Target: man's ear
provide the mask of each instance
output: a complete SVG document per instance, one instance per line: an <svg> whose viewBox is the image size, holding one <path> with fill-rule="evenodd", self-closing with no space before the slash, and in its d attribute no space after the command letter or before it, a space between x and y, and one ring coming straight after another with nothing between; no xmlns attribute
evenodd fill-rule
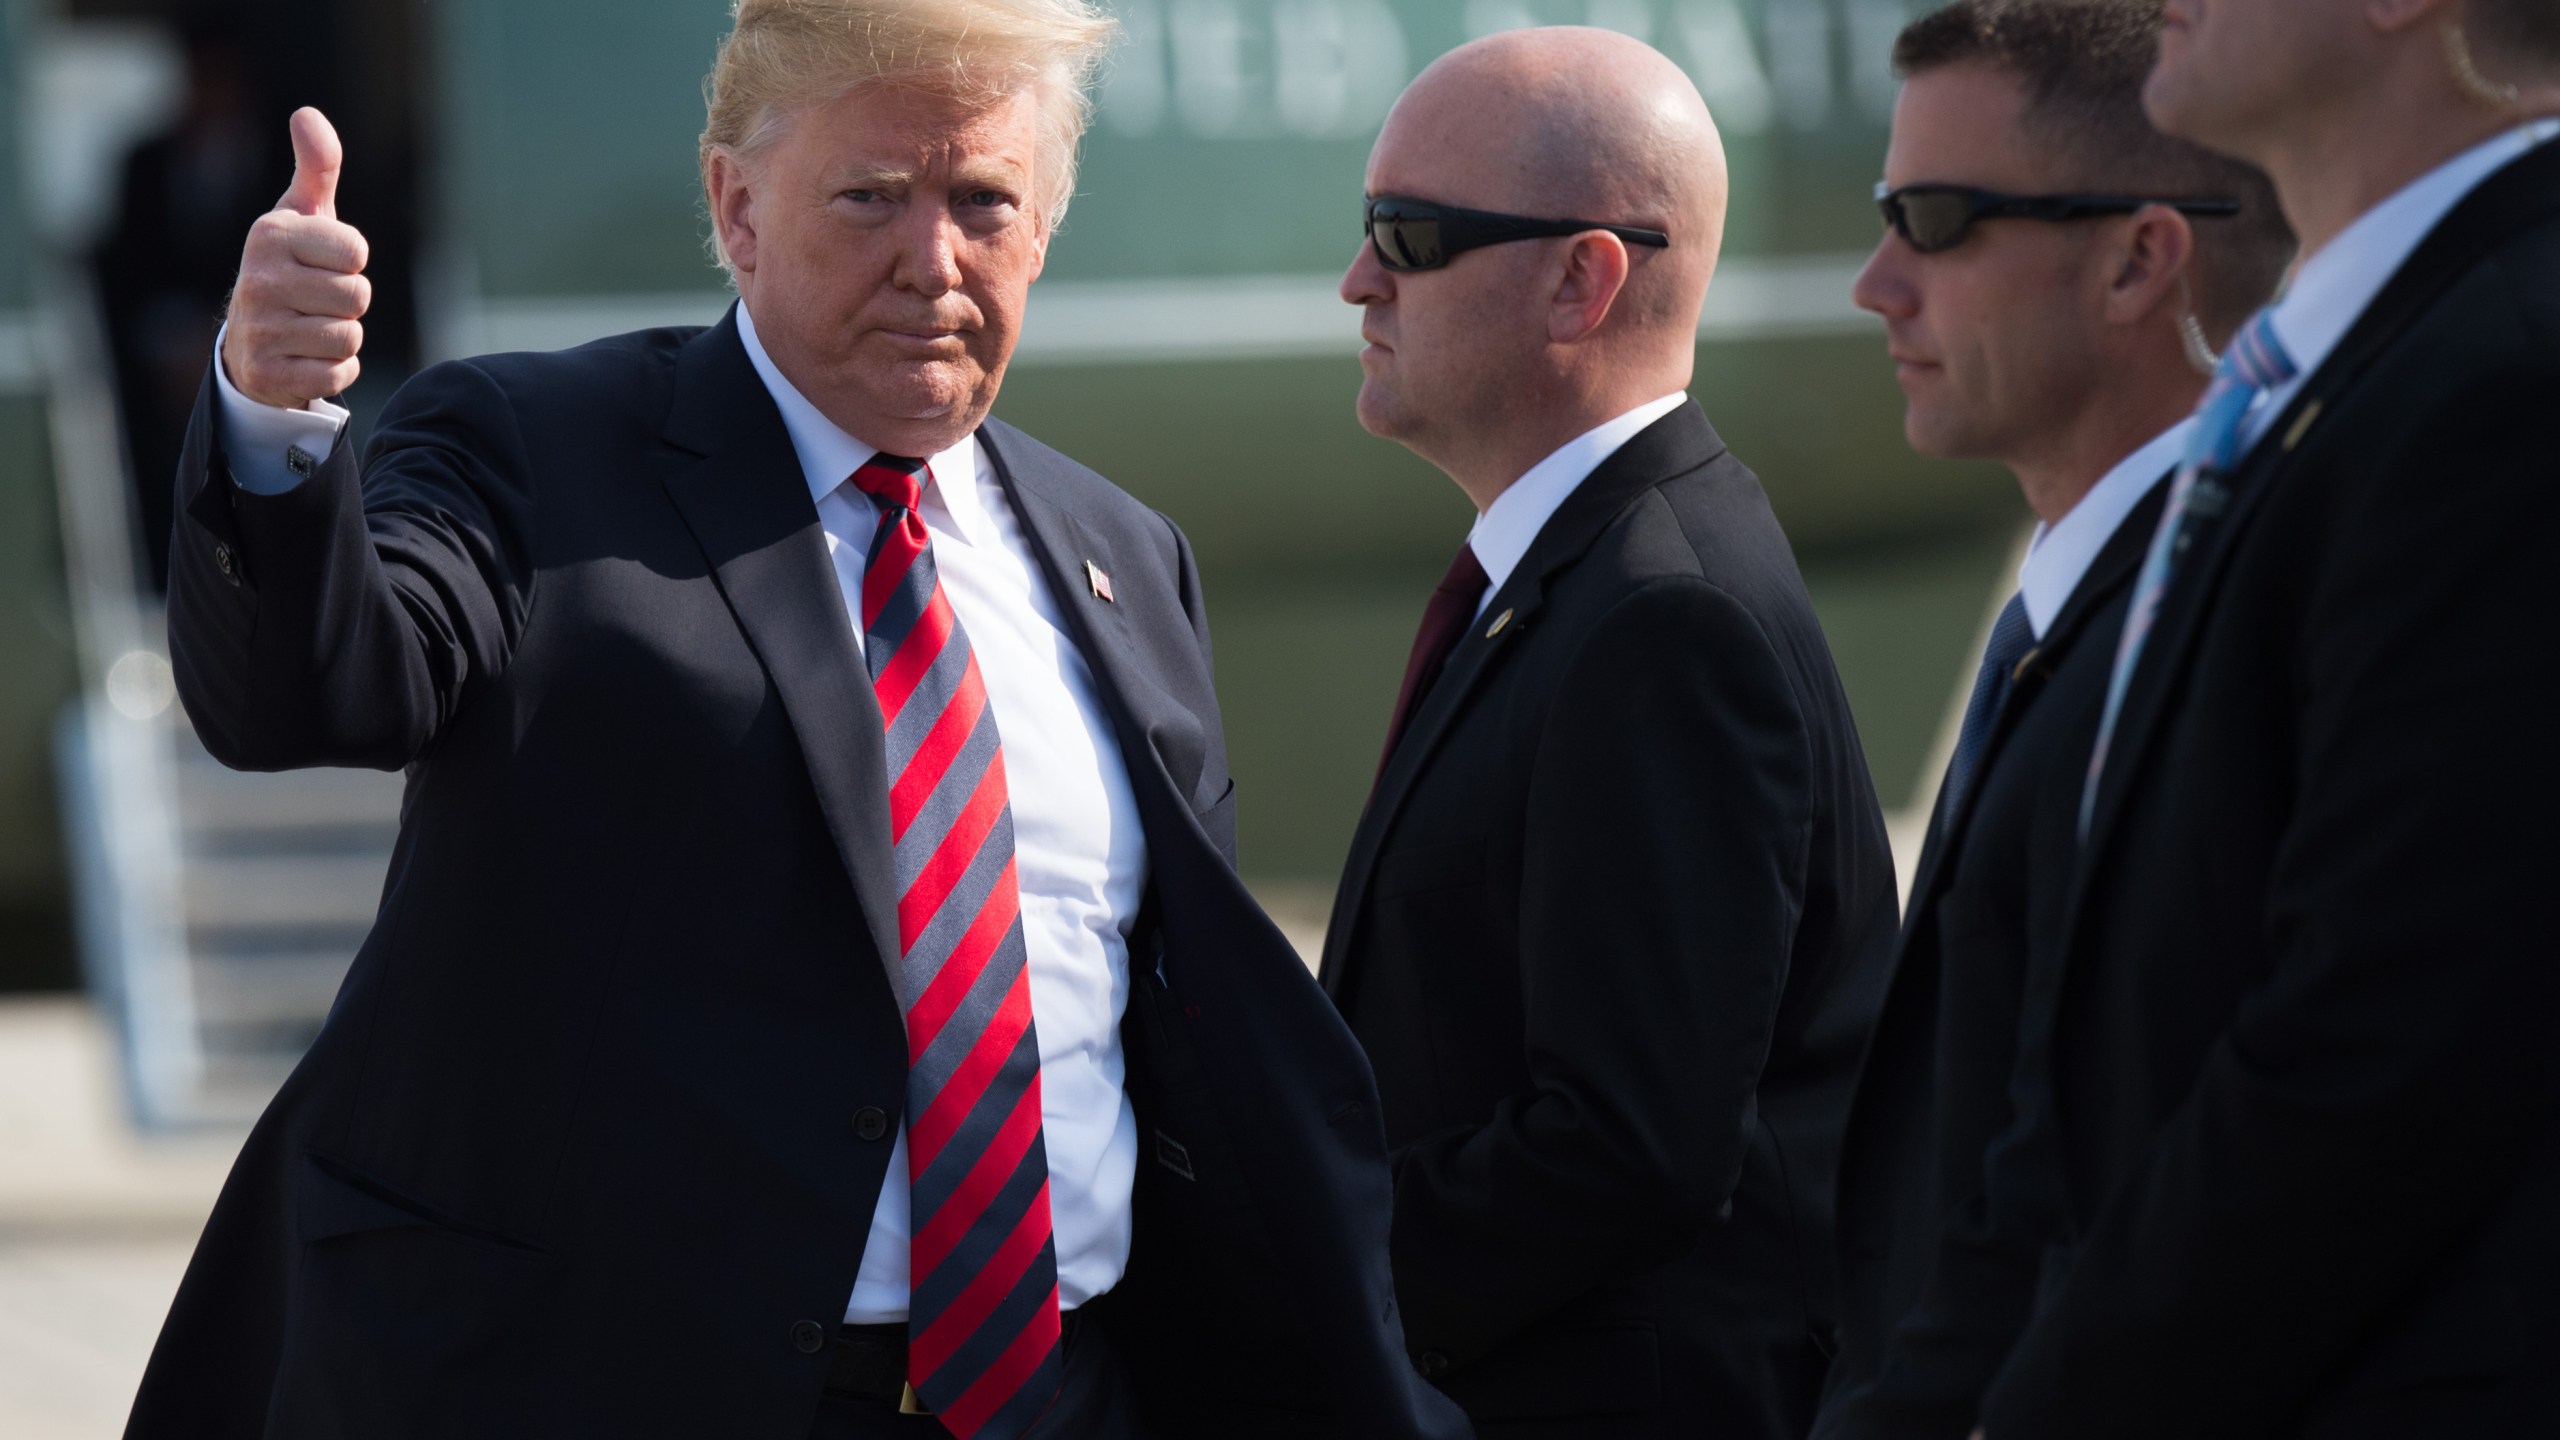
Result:
<svg viewBox="0 0 2560 1440"><path fill-rule="evenodd" d="M2103 300L2103 313L2110 324L2138 324L2165 306L2177 307L2194 255L2194 234L2186 216L2167 205L2149 205L2136 212L2121 232L2121 239L2111 252L2111 267Z"/></svg>
<svg viewBox="0 0 2560 1440"><path fill-rule="evenodd" d="M757 239L753 223L751 171L733 152L723 149L711 152L705 164L705 186L713 225L721 253L733 270L743 275L755 270Z"/></svg>
<svg viewBox="0 0 2560 1440"><path fill-rule="evenodd" d="M1550 342L1558 344L1578 343L1599 329L1626 288L1632 264L1625 242L1605 231L1592 231L1571 237L1549 306Z"/></svg>

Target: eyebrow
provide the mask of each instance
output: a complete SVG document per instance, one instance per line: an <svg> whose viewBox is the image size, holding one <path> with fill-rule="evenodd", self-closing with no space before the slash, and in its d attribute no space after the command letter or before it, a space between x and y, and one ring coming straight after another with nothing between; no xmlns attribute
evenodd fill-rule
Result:
<svg viewBox="0 0 2560 1440"><path fill-rule="evenodd" d="M987 187L1013 189L1027 188L1030 178L1029 167L1012 161L990 158L983 160L966 161L952 168L951 178L954 188L972 188Z"/></svg>
<svg viewBox="0 0 2560 1440"><path fill-rule="evenodd" d="M1024 192L1031 184L1029 167L1012 161L991 158L959 164L950 171L950 182L955 191L989 187ZM853 167L837 174L828 182L831 192L854 189L913 187L923 172L914 166L893 166Z"/></svg>
<svg viewBox="0 0 2560 1440"><path fill-rule="evenodd" d="M889 166L885 167L856 167L837 174L831 181L832 188L839 191L860 188L865 189L912 185L919 172L911 168Z"/></svg>

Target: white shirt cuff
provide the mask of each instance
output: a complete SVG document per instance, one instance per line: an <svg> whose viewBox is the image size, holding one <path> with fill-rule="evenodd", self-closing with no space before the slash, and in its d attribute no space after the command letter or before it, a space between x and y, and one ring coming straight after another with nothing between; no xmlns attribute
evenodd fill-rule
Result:
<svg viewBox="0 0 2560 1440"><path fill-rule="evenodd" d="M308 471L328 458L351 415L347 409L322 398L311 401L308 409L294 410L265 404L247 397L233 385L221 360L222 338L217 335L213 363L221 412L224 455L235 483L243 490L260 495L282 494L299 487ZM298 450L304 458L298 464L291 455Z"/></svg>

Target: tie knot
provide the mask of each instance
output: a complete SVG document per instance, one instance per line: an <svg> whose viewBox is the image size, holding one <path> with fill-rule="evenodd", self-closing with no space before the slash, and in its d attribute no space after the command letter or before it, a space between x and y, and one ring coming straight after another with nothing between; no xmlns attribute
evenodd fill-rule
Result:
<svg viewBox="0 0 2560 1440"><path fill-rule="evenodd" d="M2235 335L2223 358L2221 368L2224 374L2253 390L2262 392L2282 385L2295 378L2296 366L2277 336L2273 323L2273 309L2262 310Z"/></svg>
<svg viewBox="0 0 2560 1440"><path fill-rule="evenodd" d="M914 511L920 504L922 486L930 477L929 467L923 459L879 453L860 467L849 482L886 508Z"/></svg>
<svg viewBox="0 0 2560 1440"><path fill-rule="evenodd" d="M2012 596L1996 617L1987 648L1988 657L1995 659L2005 668L2012 667L2034 647L2036 637L2031 616L2022 592Z"/></svg>
<svg viewBox="0 0 2560 1440"><path fill-rule="evenodd" d="M1463 544L1436 589L1472 603L1480 598L1489 586L1490 578L1472 548L1472 544Z"/></svg>

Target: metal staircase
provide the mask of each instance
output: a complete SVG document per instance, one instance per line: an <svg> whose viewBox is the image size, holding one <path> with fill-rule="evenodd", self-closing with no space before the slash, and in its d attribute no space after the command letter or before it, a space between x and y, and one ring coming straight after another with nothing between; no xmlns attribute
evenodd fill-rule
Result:
<svg viewBox="0 0 2560 1440"><path fill-rule="evenodd" d="M173 751L181 904L196 1034L204 1059L198 1102L208 1119L251 1119L316 1034L347 968L373 921L398 821L402 789L399 775L332 769L256 775L230 771L208 756L174 707L166 729Z"/></svg>
<svg viewBox="0 0 2560 1440"><path fill-rule="evenodd" d="M53 378L50 419L84 691L64 717L56 744L85 968L91 989L117 1027L128 1102L144 1128L242 1127L254 1119L315 1035L375 914L401 807L402 778L372 771L316 770L271 775L230 772L207 755L175 701L160 610L137 596L123 456L87 288L69 276L51 287L41 341Z"/></svg>

